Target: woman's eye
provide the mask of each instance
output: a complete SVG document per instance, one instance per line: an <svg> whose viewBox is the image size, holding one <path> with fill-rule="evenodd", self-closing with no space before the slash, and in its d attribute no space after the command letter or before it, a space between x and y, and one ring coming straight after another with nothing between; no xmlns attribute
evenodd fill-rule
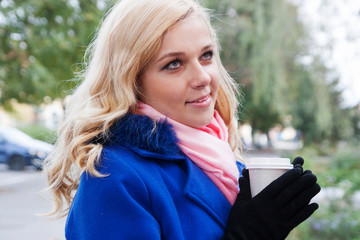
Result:
<svg viewBox="0 0 360 240"><path fill-rule="evenodd" d="M205 60L211 60L213 56L213 51L209 51L205 52L202 56L202 59Z"/></svg>
<svg viewBox="0 0 360 240"><path fill-rule="evenodd" d="M179 59L175 59L177 60L172 61L165 66L164 65L163 69L170 70L170 71L178 69L181 65L181 61Z"/></svg>

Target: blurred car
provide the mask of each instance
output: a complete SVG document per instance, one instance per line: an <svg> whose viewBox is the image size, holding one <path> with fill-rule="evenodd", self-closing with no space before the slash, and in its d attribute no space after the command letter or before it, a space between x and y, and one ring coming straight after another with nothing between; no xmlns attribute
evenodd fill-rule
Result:
<svg viewBox="0 0 360 240"><path fill-rule="evenodd" d="M43 161L52 150L53 149L53 145L47 143L39 140L34 139L28 135L21 131L15 128L6 126L0 126L0 163L4 163L8 165L9 169L14 170L24 170L26 166L33 166L37 169L42 169L42 165Z"/></svg>

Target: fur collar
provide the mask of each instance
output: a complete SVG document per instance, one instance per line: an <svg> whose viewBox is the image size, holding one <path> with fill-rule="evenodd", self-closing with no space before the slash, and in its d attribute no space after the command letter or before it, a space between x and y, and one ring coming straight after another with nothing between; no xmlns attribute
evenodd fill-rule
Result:
<svg viewBox="0 0 360 240"><path fill-rule="evenodd" d="M123 117L115 121L109 131L109 135L106 139L102 138L98 139L105 146L114 143L127 147L136 148L149 151L155 153L169 155L177 155L182 152L177 144L178 141L172 126L166 121L162 121L156 122L156 127L154 127L154 121L147 116L134 114L128 114Z"/></svg>

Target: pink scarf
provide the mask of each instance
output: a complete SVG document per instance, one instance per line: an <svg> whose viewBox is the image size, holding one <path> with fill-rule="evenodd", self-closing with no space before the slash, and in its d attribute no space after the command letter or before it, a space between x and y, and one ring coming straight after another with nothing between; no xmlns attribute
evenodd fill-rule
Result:
<svg viewBox="0 0 360 240"><path fill-rule="evenodd" d="M169 118L159 112L150 106L141 102L138 102L138 108L141 113L155 120L166 119L173 127L179 142L178 144L180 148L216 185L232 205L235 201L237 195L239 191L238 184L239 173L234 155L228 142L228 129L217 111L214 111L214 117L211 122L211 123L204 127L198 128L193 128L180 123Z"/></svg>

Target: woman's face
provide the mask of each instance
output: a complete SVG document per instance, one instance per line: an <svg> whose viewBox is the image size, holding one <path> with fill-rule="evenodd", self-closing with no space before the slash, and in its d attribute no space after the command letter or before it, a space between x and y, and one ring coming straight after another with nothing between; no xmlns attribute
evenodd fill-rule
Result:
<svg viewBox="0 0 360 240"><path fill-rule="evenodd" d="M172 119L184 124L195 128L207 125L212 119L220 81L218 66L213 55L214 46L206 25L201 18L192 14L175 25L165 34L159 51L145 72L141 75L141 89L142 93L141 100L154 108L158 111Z"/></svg>

